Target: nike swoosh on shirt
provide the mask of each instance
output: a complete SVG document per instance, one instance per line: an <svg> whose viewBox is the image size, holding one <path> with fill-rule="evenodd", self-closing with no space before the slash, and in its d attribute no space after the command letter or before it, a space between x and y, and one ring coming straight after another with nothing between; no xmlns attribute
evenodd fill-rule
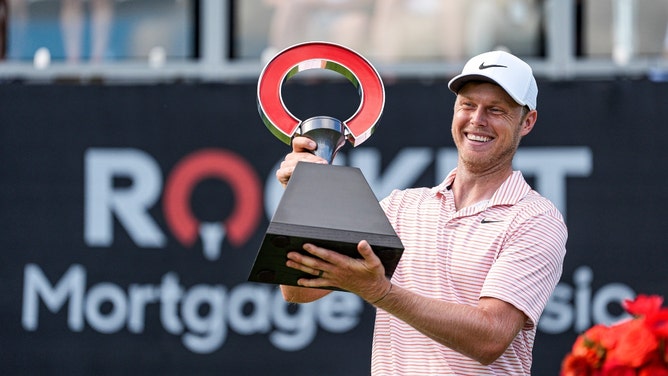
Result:
<svg viewBox="0 0 668 376"><path fill-rule="evenodd" d="M486 66L484 62L482 62L479 67L479 70L483 70L489 68L496 67L500 67L507 68L507 66L494 64L487 65Z"/></svg>
<svg viewBox="0 0 668 376"><path fill-rule="evenodd" d="M480 223L485 224L490 223L494 223L503 222L503 220L492 220L485 218L483 218Z"/></svg>

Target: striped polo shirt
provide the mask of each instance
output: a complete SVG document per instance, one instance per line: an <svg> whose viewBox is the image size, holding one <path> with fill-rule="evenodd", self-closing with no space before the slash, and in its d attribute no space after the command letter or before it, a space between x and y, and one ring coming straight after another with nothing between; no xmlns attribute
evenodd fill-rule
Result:
<svg viewBox="0 0 668 376"><path fill-rule="evenodd" d="M513 172L488 201L456 211L453 193L449 188L457 175L454 169L441 184L433 188L418 188L393 191L381 204L406 249L392 279L393 284L427 297L476 307L480 297L494 297L511 304L526 314L527 322L502 356L487 367L436 342L381 309L377 309L372 352L372 375L529 375L537 322L554 288L560 279L567 237L567 230L561 214L549 200L541 196L528 185L519 171Z"/></svg>

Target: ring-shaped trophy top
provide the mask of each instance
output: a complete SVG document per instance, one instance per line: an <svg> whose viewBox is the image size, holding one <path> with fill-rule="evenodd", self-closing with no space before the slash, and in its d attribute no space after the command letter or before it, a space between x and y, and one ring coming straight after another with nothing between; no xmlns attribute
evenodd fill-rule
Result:
<svg viewBox="0 0 668 376"><path fill-rule="evenodd" d="M371 136L384 108L385 96L383 83L376 69L361 55L343 46L326 42L307 42L289 47L279 53L267 63L260 76L257 91L258 109L264 123L274 135L286 144L290 144L293 137L300 134L300 125L302 121L296 117L285 107L281 90L283 83L298 73L309 69L326 69L342 74L356 87L360 96L360 105L354 114L343 122L346 138L356 147Z"/></svg>

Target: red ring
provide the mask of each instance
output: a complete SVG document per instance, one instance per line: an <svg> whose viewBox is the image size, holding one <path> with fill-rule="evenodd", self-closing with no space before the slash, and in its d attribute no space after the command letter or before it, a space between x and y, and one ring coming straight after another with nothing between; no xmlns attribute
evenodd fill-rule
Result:
<svg viewBox="0 0 668 376"><path fill-rule="evenodd" d="M354 84L359 83L358 90L360 94L360 105L355 113L347 121L342 122L347 131L347 138L356 147L370 137L383 111L385 98L383 83L377 71L367 60L357 53L340 45L323 42L308 42L287 48L274 57L265 67L260 76L258 84L258 109L263 120L268 129L278 138L289 145L302 122L289 112L283 103L281 90L282 84L294 74L301 71L311 69L330 69L336 68L345 70L343 75L349 78ZM348 77L345 73L348 73L354 77Z"/></svg>

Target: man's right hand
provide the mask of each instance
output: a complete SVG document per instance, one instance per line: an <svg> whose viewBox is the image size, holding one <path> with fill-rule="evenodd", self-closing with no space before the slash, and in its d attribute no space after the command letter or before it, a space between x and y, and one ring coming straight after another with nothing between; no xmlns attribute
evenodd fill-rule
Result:
<svg viewBox="0 0 668 376"><path fill-rule="evenodd" d="M280 168L276 171L276 176L280 183L285 187L293 172L296 165L299 161L302 161L314 163L327 164L326 160L313 154L312 152L317 149L317 144L312 140L306 137L299 136L292 139L292 152L286 155L285 159L281 163Z"/></svg>

